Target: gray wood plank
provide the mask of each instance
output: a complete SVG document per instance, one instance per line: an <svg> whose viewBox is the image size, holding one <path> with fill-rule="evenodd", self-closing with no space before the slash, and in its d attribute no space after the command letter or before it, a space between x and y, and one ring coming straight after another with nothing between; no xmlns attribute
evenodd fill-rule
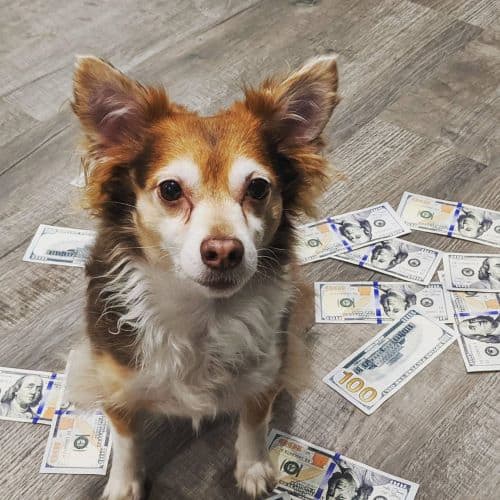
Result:
<svg viewBox="0 0 500 500"><path fill-rule="evenodd" d="M0 147L7 143L24 131L34 126L37 122L34 118L25 113L15 104L8 102L0 97Z"/></svg>
<svg viewBox="0 0 500 500"><path fill-rule="evenodd" d="M31 116L33 122L46 120L56 115L68 100L71 89L71 75L75 54L91 53L114 61L123 70L128 69L166 47L174 47L182 39L197 36L205 30L243 12L258 0L233 0L229 2L216 2L212 5L194 0L182 2L159 2L155 5L128 0L108 2L104 9L99 2L87 2L80 4L72 2L18 2L15 9L5 9L4 21L0 27L0 38L5 41L2 51L4 55L0 72L0 96L23 116ZM10 136L14 135L15 129L10 127ZM71 26L71 33L66 32L67 26ZM27 122L24 132L30 127Z"/></svg>
<svg viewBox="0 0 500 500"><path fill-rule="evenodd" d="M1 93L6 94L38 79L56 74L64 67L70 67L75 53L95 53L106 58L113 57L117 64L126 69L159 49L173 44L187 36L191 36L220 22L252 4L252 0L242 0L227 2L215 2L211 5L195 0L182 2L160 1L155 4L133 0L107 2L105 9L99 2L84 2L30 1L24 0L16 3L15 9L4 4L0 36L3 42L2 46L3 64L0 69Z"/></svg>
<svg viewBox="0 0 500 500"><path fill-rule="evenodd" d="M463 154L478 161L500 168L500 131L498 127L500 112L500 38L496 39L485 33L467 45L466 49L444 62L433 77L419 85L415 85L411 90L385 109L381 116L385 119L449 146L453 146Z"/></svg>
<svg viewBox="0 0 500 500"><path fill-rule="evenodd" d="M494 26L500 20L500 6L497 0L411 0L436 10L445 15L459 19L465 22L485 28Z"/></svg>

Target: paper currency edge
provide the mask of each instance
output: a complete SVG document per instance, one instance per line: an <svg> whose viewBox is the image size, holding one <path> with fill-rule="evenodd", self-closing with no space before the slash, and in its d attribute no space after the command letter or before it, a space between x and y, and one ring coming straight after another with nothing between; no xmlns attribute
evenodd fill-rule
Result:
<svg viewBox="0 0 500 500"><path fill-rule="evenodd" d="M323 453L328 455L333 459L336 453L332 451L305 440L299 437L291 435L283 431L281 431L273 427L268 433L267 442L267 447L268 449L277 435L282 436L291 440L297 441L305 446L312 447ZM358 466L383 474L390 479L397 481L404 481L410 486L409 495L406 500L414 500L418 489L420 485L414 482L386 472L350 458L342 454L339 455Z"/></svg>

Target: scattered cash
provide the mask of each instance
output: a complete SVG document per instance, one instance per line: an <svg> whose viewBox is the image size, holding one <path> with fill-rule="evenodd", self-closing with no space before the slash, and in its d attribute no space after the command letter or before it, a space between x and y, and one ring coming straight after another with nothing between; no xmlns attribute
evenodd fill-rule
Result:
<svg viewBox="0 0 500 500"><path fill-rule="evenodd" d="M470 254L448 253L443 256L444 276L444 281L446 286L449 290L487 292L500 292L500 254Z"/></svg>
<svg viewBox="0 0 500 500"><path fill-rule="evenodd" d="M456 340L456 335L453 330L428 318L416 309L410 309L398 320L381 331L368 342L343 361L323 379L325 383L335 390L368 415L372 414L375 410Z"/></svg>
<svg viewBox="0 0 500 500"><path fill-rule="evenodd" d="M411 308L417 308L429 317L439 322L448 323L453 321L453 313L449 297L441 283L432 283L426 286L411 283L391 282L373 282L315 282L315 314L317 323L389 323L400 317L403 312Z"/></svg>
<svg viewBox="0 0 500 500"><path fill-rule="evenodd" d="M274 429L269 433L268 444L271 460L275 467L279 471L277 491L287 494L292 498L297 498L310 500L343 499L360 499L411 500L415 498L419 485L410 481L391 475L346 457L342 455L314 445L301 439Z"/></svg>
<svg viewBox="0 0 500 500"><path fill-rule="evenodd" d="M346 262L405 280L425 285L429 284L442 258L442 252L434 249L398 238L381 241L370 246L333 256L333 259Z"/></svg>
<svg viewBox="0 0 500 500"><path fill-rule="evenodd" d="M75 410L74 406L68 402L64 387L60 392L60 397L51 426L50 433L40 470L41 473L71 474L88 474L105 475L111 451L111 442L110 427L105 415L98 411L91 413L85 413ZM67 376L71 361L71 355L65 372Z"/></svg>
<svg viewBox="0 0 500 500"><path fill-rule="evenodd" d="M298 255L302 263L307 263L319 260L341 253L362 247L373 243L409 233L410 229L404 224L388 203L383 203L375 206L329 218L299 228L300 236Z"/></svg>
<svg viewBox="0 0 500 500"><path fill-rule="evenodd" d="M59 399L62 385L63 375L56 373L8 368L0 367L0 419L13 421L37 423L50 425Z"/></svg>
<svg viewBox="0 0 500 500"><path fill-rule="evenodd" d="M406 224L412 229L445 235L491 246L500 247L500 212L488 210L458 202L447 201L405 192L402 197L397 211Z"/></svg>
<svg viewBox="0 0 500 500"><path fill-rule="evenodd" d="M44 224L40 225L24 255L23 260L29 262L70 266L77 267L84 267L89 248L92 244L95 238L95 232L90 230L86 230L52 226Z"/></svg>

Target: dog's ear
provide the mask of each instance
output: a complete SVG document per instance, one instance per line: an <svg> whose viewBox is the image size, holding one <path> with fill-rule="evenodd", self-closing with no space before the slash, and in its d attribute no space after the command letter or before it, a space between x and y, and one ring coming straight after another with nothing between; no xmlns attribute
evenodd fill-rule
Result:
<svg viewBox="0 0 500 500"><path fill-rule="evenodd" d="M91 147L105 155L107 149L119 146L123 149L136 150L140 144L149 125L156 120L169 114L172 108L165 92L162 88L146 87L131 79L126 76L110 64L94 56L79 56L77 60L74 75L72 108L79 119Z"/></svg>
<svg viewBox="0 0 500 500"><path fill-rule="evenodd" d="M267 130L276 142L281 151L291 148L316 144L335 107L339 101L337 93L338 79L336 60L335 56L327 55L311 59L299 69L285 78L280 80L272 79L266 80L258 89L246 89L246 105L250 111L262 119Z"/></svg>
<svg viewBox="0 0 500 500"><path fill-rule="evenodd" d="M334 56L322 56L313 59L284 79L267 79L258 89L246 89L245 106L252 114L260 119L265 137L274 155L273 164L281 180L283 201L288 211L304 212L311 216L315 215L316 199L328 184L328 178L332 172L327 161L321 154L322 145L321 134L339 100L337 93L338 79L336 60Z"/></svg>

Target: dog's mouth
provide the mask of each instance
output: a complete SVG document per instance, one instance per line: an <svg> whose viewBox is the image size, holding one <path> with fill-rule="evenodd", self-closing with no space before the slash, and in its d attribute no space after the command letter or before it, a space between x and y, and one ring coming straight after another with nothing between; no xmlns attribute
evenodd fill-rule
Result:
<svg viewBox="0 0 500 500"><path fill-rule="evenodd" d="M221 297L227 297L237 292L246 282L245 276L242 276L237 273L226 272L222 273L216 273L210 272L196 279L195 282L203 288L210 296Z"/></svg>
<svg viewBox="0 0 500 500"><path fill-rule="evenodd" d="M197 280L197 283L206 288L213 290L224 291L228 291L235 288L239 286L239 282L233 279L221 278L209 278L211 279Z"/></svg>

